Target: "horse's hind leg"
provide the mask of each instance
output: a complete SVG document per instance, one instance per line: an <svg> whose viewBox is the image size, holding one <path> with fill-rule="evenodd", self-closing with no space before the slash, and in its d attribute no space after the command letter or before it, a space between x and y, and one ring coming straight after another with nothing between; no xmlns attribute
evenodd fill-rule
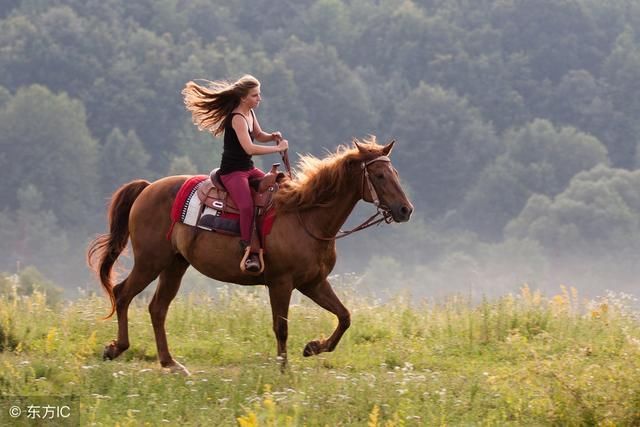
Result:
<svg viewBox="0 0 640 427"><path fill-rule="evenodd" d="M162 367L170 369L173 372L179 372L189 376L188 370L178 362L173 359L169 351L168 346L165 329L165 321L169 305L176 295L180 287L182 277L190 264L179 254L170 265L160 274L159 281L156 291L149 305L149 310L154 330L159 359Z"/></svg>
<svg viewBox="0 0 640 427"><path fill-rule="evenodd" d="M325 340L317 340L309 342L304 348L303 355L306 357L318 354L324 352L330 352L334 350L344 333L350 327L350 314L335 294L329 282L325 279L317 285L299 288L301 292L319 305L337 316L338 320L338 326L329 338Z"/></svg>
<svg viewBox="0 0 640 427"><path fill-rule="evenodd" d="M130 304L134 297L147 287L160 273L161 269L156 266L135 262L133 269L127 278L115 286L113 290L116 301L116 310L118 322L118 338L106 346L103 355L103 359L113 359L129 348L128 325L128 309Z"/></svg>

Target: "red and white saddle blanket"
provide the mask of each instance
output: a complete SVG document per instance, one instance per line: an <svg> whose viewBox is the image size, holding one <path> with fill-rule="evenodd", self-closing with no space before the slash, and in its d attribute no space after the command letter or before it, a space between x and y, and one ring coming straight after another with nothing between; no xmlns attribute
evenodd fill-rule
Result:
<svg viewBox="0 0 640 427"><path fill-rule="evenodd" d="M206 175L197 175L188 179L182 186L178 192L171 210L171 217L172 223L166 238L170 239L174 224L177 222L207 230L235 236L240 236L239 221L239 215L218 210L212 208L203 204L197 195L198 188L204 181L210 178ZM265 237L270 233L275 217L275 209L270 209L265 214L258 217L258 227L264 247Z"/></svg>

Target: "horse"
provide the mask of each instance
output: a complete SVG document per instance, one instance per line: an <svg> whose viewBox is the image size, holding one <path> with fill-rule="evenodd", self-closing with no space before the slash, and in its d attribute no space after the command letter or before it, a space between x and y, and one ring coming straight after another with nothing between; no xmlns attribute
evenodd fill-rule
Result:
<svg viewBox="0 0 640 427"><path fill-rule="evenodd" d="M170 212L178 191L190 176L185 175L165 177L152 183L139 179L125 184L113 193L108 210L109 232L99 236L89 244L87 262L97 275L110 300L111 310L105 320L117 313L117 338L105 346L103 359L114 359L129 348L128 325L128 308L133 298L159 276L158 285L148 307L154 331L160 365L170 371L189 375L189 371L171 356L166 338L165 321L169 306L179 290L182 278L189 266L218 281L243 285L267 285L272 313L272 325L277 343L277 355L283 370L287 364L288 311L293 290L297 290L337 317L338 325L328 339L319 339L308 342L302 352L305 357L333 351L350 325L350 313L335 294L327 278L336 263L336 236L359 200L375 203L388 221L408 222L414 208L400 184L399 176L389 157L395 141L380 146L374 136L364 140L354 139L352 146L342 146L322 159L309 155L300 156L297 172L293 178L286 178L272 198L276 216L264 250L265 270L257 277L241 271L238 266L242 256L238 237L207 231L180 223L172 223ZM113 286L112 268L129 241L130 239L134 263L128 277Z"/></svg>

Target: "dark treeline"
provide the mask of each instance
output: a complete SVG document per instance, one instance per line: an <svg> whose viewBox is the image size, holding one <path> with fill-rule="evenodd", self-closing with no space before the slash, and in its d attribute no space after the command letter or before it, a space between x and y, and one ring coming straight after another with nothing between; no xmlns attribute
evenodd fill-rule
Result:
<svg viewBox="0 0 640 427"><path fill-rule="evenodd" d="M250 72L262 81L261 126L282 131L295 152L321 154L355 138L374 134L381 140L398 139L393 157L416 206L416 219L407 225L363 234L341 245L345 261L339 268L368 273L370 286L414 286L426 289L448 288L453 282L486 288L516 285L524 280L577 281L577 269L589 277L613 277L621 288L630 288L640 236L640 150L640 35L640 3L629 0L381 0L307 0L294 2L279 0L4 0L0 6L0 270L15 271L17 263L34 265L70 287L86 276L82 255L89 237L104 230L105 201L118 186L133 178L155 179L175 173L204 173L219 163L220 141L196 130L183 106L180 91L189 79L233 79Z"/></svg>

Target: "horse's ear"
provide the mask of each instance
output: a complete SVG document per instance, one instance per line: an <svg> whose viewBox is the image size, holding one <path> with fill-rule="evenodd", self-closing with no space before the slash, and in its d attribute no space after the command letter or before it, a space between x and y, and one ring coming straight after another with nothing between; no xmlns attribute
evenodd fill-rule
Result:
<svg viewBox="0 0 640 427"><path fill-rule="evenodd" d="M362 153L366 153L369 151L355 140L353 142L361 154Z"/></svg>
<svg viewBox="0 0 640 427"><path fill-rule="evenodd" d="M396 141L394 140L393 139L390 143L385 146L382 150L385 155L388 156L391 152Z"/></svg>

